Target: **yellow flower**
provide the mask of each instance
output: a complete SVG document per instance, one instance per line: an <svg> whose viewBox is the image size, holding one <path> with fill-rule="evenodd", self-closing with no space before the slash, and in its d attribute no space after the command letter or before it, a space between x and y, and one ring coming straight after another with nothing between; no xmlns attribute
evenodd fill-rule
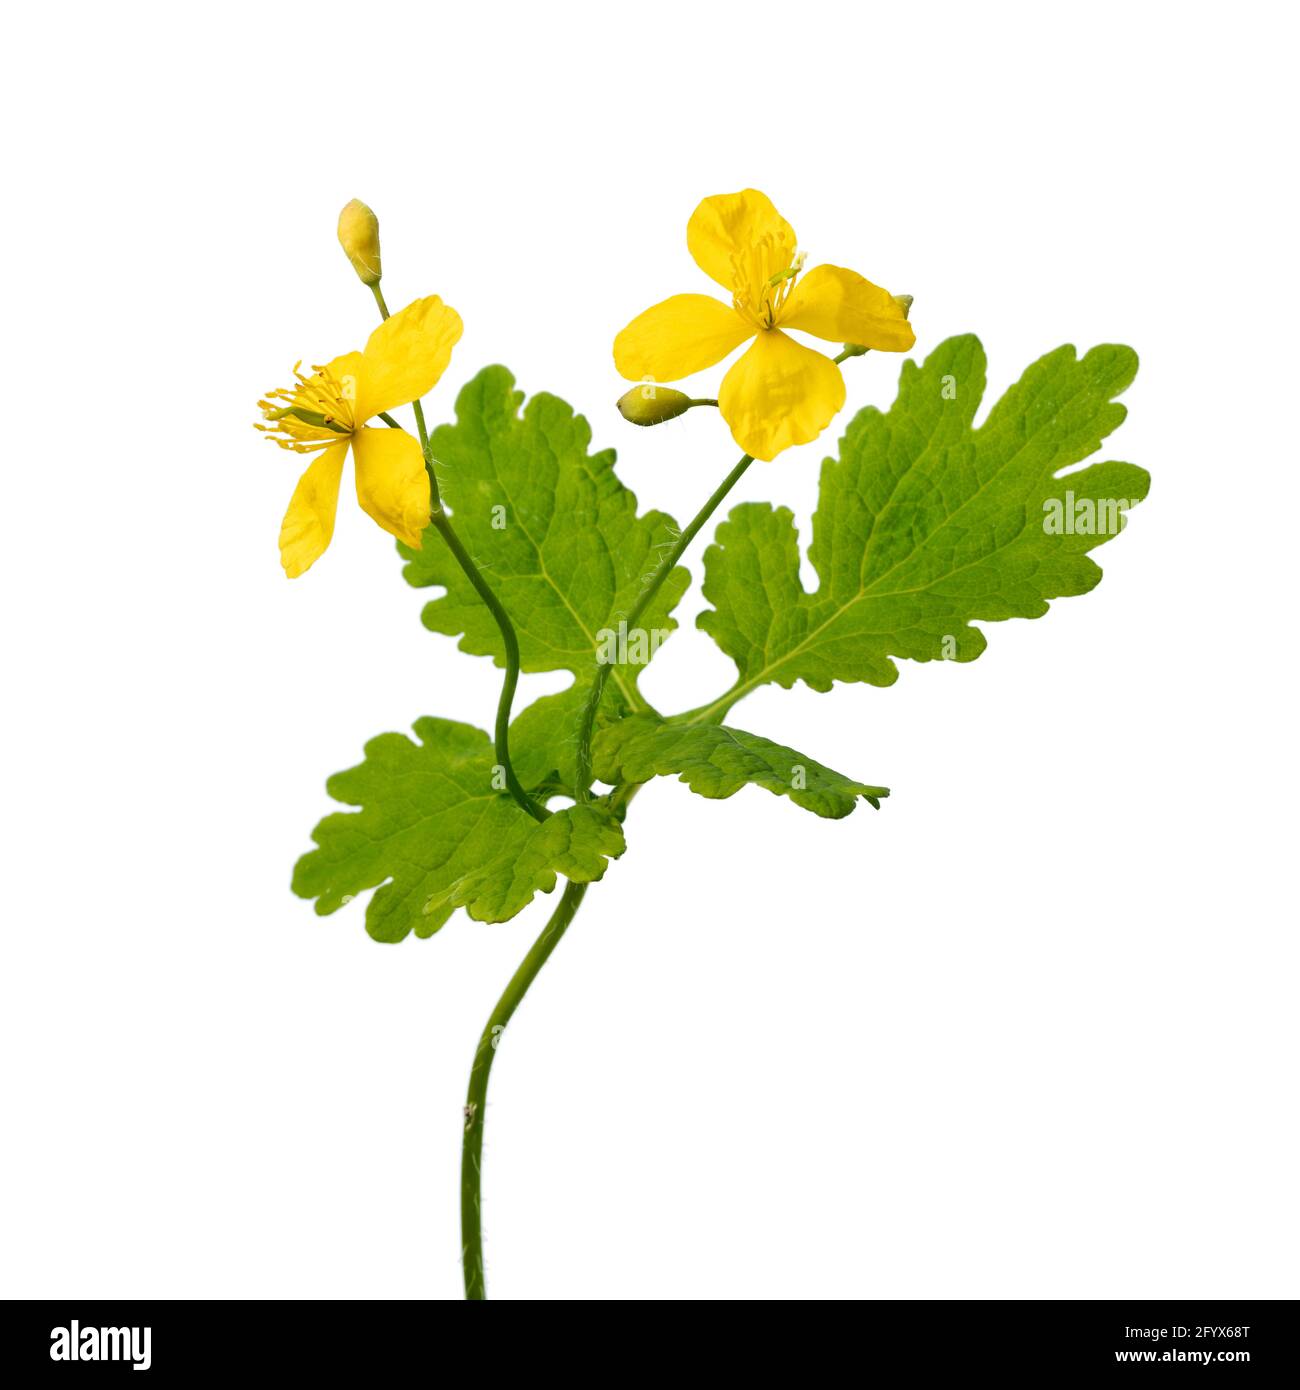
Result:
<svg viewBox="0 0 1300 1390"><path fill-rule="evenodd" d="M290 579L304 573L328 547L333 533L341 474L350 445L354 454L358 503L384 530L417 549L430 516L430 488L421 446L406 430L366 426L367 420L424 396L438 382L463 331L460 316L436 295L418 300L388 319L372 333L363 352L348 353L304 375L295 367L296 386L272 391L260 403L266 423L257 424L281 447L300 453L320 453L299 480L282 524L279 541L282 565Z"/></svg>
<svg viewBox="0 0 1300 1390"><path fill-rule="evenodd" d="M800 278L804 257L796 254L795 233L763 193L750 189L704 199L693 213L687 228L687 246L700 268L731 295L730 306L702 293L676 295L643 312L619 333L613 347L618 373L630 380L674 381L712 366L752 337L755 341L727 372L718 393L718 405L740 447L757 459L770 460L786 448L814 440L844 404L845 388L840 369L830 358L790 338L785 330L796 329L829 341L889 351L908 351L916 341L901 304L891 294L850 270L822 264Z"/></svg>

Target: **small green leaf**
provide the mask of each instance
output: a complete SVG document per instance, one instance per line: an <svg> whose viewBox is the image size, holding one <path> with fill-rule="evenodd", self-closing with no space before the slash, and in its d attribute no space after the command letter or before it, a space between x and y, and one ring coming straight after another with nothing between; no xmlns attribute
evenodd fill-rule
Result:
<svg viewBox="0 0 1300 1390"><path fill-rule="evenodd" d="M1098 346L1080 360L1069 345L1042 357L1001 399L978 430L971 427L985 389L985 355L977 338L968 336L946 340L920 365L904 362L897 401L886 415L868 407L851 421L837 457L824 461L809 556L821 582L810 595L799 580L799 542L790 511L758 503L734 508L705 557L704 595L714 606L696 620L735 662L740 675L725 704L765 682L828 690L835 681L890 685L899 674L892 658L973 660L987 643L972 621L1043 616L1051 598L1084 593L1096 585L1102 572L1086 554L1121 528L1124 509L1146 497L1150 476L1132 464L1105 461L1059 478L1059 471L1087 458L1124 419L1125 409L1114 401L1136 375L1137 358L1127 346Z"/></svg>
<svg viewBox="0 0 1300 1390"><path fill-rule="evenodd" d="M695 792L712 799L726 799L747 783L759 785L822 817L838 819L850 814L861 797L879 809L879 799L888 795L888 789L859 783L791 749L742 730L716 724L681 725L661 722L652 716L634 716L609 725L593 742L595 775L606 783L643 782L654 776L675 774Z"/></svg>
<svg viewBox="0 0 1300 1390"><path fill-rule="evenodd" d="M360 892L376 887L366 913L366 929L377 941L400 941L411 932L429 937L462 905L476 921L504 921L525 907L537 891L551 892L558 872L583 883L601 878L608 859L622 853L624 842L618 822L602 806L569 807L539 824L496 787L495 755L489 736L471 725L424 717L413 726L419 742L392 732L367 742L364 763L329 778L326 789L333 798L360 810L325 816L313 833L317 848L298 859L291 886L302 897L316 899L316 912L330 914Z"/></svg>

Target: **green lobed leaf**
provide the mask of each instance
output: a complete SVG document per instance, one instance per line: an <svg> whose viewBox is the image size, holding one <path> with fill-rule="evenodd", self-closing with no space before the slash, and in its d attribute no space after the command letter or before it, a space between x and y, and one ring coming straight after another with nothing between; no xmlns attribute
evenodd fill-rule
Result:
<svg viewBox="0 0 1300 1390"><path fill-rule="evenodd" d="M1052 598L1085 593L1099 582L1101 570L1085 553L1111 537L1092 530L1050 535L1044 502L1071 494L1098 525L1098 503L1141 501L1149 488L1149 474L1129 463L1103 462L1058 478L1059 471L1090 456L1126 416L1115 400L1136 375L1137 358L1129 347L1097 346L1080 359L1069 345L1043 356L1001 399L978 430L972 426L985 389L985 355L977 337L947 339L920 365L904 362L897 401L887 413L865 408L851 421L836 457L824 461L809 555L820 583L810 595L800 581L799 539L789 510L748 503L732 510L705 556L704 595L713 606L696 620L738 665L738 681L726 702L765 682L828 690L835 681L890 685L899 674L892 658L973 660L987 643L972 621L1040 617Z"/></svg>
<svg viewBox="0 0 1300 1390"><path fill-rule="evenodd" d="M494 365L483 370L458 393L456 422L435 428L431 439L440 489L463 543L480 565L518 630L522 671L570 670L583 681L590 677L601 632L614 629L640 593L644 578L679 533L672 518L657 510L637 515L635 495L616 478L613 449L591 454L588 422L560 398L542 392L526 402L507 369ZM407 581L417 587L442 586L447 592L424 607L423 621L432 631L461 637L460 649L505 663L498 626L436 534L429 532L420 551L401 546ZM643 628L666 635L677 625L670 615L690 580L686 568L676 567L643 620ZM610 683L614 696L633 708L646 708L635 691L636 666L617 668Z"/></svg>
<svg viewBox="0 0 1300 1390"><path fill-rule="evenodd" d="M326 789L334 799L360 810L325 816L312 834L317 847L298 859L291 886L302 897L315 899L318 914L332 913L358 893L376 887L366 913L366 930L378 941L399 942L413 930L418 937L432 936L458 906L478 921L505 921L527 905L537 891L551 892L559 872L580 883L600 879L609 860L625 849L621 826L600 804L566 808L539 824L492 784L496 756L487 734L471 725L424 717L413 726L419 742L397 733L382 734L366 743L364 763L330 777Z"/></svg>
<svg viewBox="0 0 1300 1390"><path fill-rule="evenodd" d="M606 783L643 782L654 776L675 774L696 793L712 799L728 798L749 782L765 788L822 817L838 819L852 813L861 797L879 809L879 799L888 795L888 789L859 783L787 747L746 731L718 724L671 724L643 714L620 720L600 732L592 745L596 776Z"/></svg>

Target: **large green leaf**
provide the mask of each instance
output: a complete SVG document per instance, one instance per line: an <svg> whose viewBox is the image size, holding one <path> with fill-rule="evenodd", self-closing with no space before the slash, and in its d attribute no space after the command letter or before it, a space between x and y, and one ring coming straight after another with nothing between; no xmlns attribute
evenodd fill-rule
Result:
<svg viewBox="0 0 1300 1390"><path fill-rule="evenodd" d="M1040 358L1001 399L978 430L971 427L985 389L985 355L977 338L968 335L944 341L923 363L904 362L897 400L888 413L866 408L851 421L837 457L824 462L809 554L820 583L811 595L801 585L798 536L789 510L751 503L734 508L705 557L704 595L714 606L696 620L738 665L738 681L726 702L765 682L828 690L835 681L890 685L899 674L892 658L973 660L985 649L985 637L971 622L1043 615L1051 598L1084 593L1100 581L1101 570L1085 553L1111 537L1122 514L1108 503L1136 503L1148 493L1148 473L1128 463L1103 462L1059 478L1059 471L1091 455L1126 414L1114 400L1133 380L1138 360L1127 346L1098 346L1080 360L1069 345ZM1068 497L1072 506L1063 531L1050 529Z"/></svg>
<svg viewBox="0 0 1300 1390"><path fill-rule="evenodd" d="M603 632L614 631L639 594L645 577L679 533L671 517L656 510L637 516L635 496L615 476L613 450L590 453L591 432L587 421L561 399L544 393L533 396L522 409L523 395L504 366L484 368L458 395L456 423L439 426L430 437L440 489L462 542L479 563L517 629L523 671L568 670L588 680ZM505 663L498 627L445 545L430 530L418 552L402 545L407 580L417 587L440 585L447 591L424 607L423 621L432 631L461 637L461 649ZM690 581L686 569L674 569L641 624L662 638L676 626L670 614ZM632 708L644 708L634 689L638 666L625 663L612 674L612 695Z"/></svg>
<svg viewBox="0 0 1300 1390"><path fill-rule="evenodd" d="M592 744L596 777L607 783L642 782L659 775L679 774L679 779L702 796L724 800L748 783L759 785L822 817L838 819L851 813L860 797L878 808L879 799L888 795L886 788L859 783L791 749L746 731L718 724L672 724L644 715L622 719L603 730Z"/></svg>
<svg viewBox="0 0 1300 1390"><path fill-rule="evenodd" d="M602 805L583 805L562 810L539 824L496 787L495 755L488 735L470 725L426 717L413 726L419 742L392 732L367 742L364 763L329 778L326 789L334 799L360 810L327 815L312 833L317 847L298 860L292 879L293 892L316 900L316 912L330 914L363 890L377 888L365 914L367 931L378 941L399 941L412 931L425 938L442 926L457 906L479 921L504 921L527 905L537 891L551 892L559 872L580 883L600 879L609 859L624 852L621 826Z"/></svg>

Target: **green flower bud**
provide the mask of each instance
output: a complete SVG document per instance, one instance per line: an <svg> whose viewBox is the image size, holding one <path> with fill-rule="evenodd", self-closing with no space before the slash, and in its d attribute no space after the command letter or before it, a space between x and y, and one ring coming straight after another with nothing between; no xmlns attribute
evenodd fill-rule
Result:
<svg viewBox="0 0 1300 1390"><path fill-rule="evenodd" d="M641 426L650 426L665 422L683 414L697 402L678 390L648 383L632 388L618 400L617 407L622 416L631 423Z"/></svg>
<svg viewBox="0 0 1300 1390"><path fill-rule="evenodd" d="M367 205L353 198L341 211L338 222L338 238L353 267L363 284L373 287L379 283L382 274L378 220L376 215Z"/></svg>

